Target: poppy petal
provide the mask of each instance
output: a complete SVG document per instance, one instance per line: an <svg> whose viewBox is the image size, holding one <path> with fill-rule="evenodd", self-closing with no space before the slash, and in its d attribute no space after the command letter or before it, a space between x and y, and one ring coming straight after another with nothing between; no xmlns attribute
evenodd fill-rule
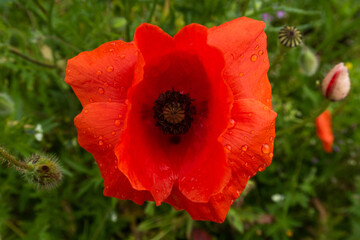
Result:
<svg viewBox="0 0 360 240"><path fill-rule="evenodd" d="M136 45L141 51L141 53L145 60L146 63L170 52L174 49L175 45L173 40L171 36L166 33L159 27L148 23L144 23L137 27L134 36L134 41Z"/></svg>
<svg viewBox="0 0 360 240"><path fill-rule="evenodd" d="M172 192L168 199L166 199L166 202L174 207L175 209L180 210L184 209L191 215L192 219L196 220L211 221L221 223L224 221L232 203L232 200L229 198L224 198L224 194L218 194L210 198L209 202L205 203L200 203L191 201L180 192L178 188L173 188Z"/></svg>
<svg viewBox="0 0 360 240"><path fill-rule="evenodd" d="M144 201L155 201L149 191L139 191L134 189L131 185L129 181L126 177L122 172L118 170L118 166L117 159L113 151L108 151L104 153L93 153L94 158L98 165L102 176L104 180L104 195L110 197L114 197L125 200L129 199L140 205L144 203Z"/></svg>
<svg viewBox="0 0 360 240"><path fill-rule="evenodd" d="M125 102L127 89L131 86L133 78L135 64L137 60L137 50L133 43L126 43L119 40L106 43L91 51L81 53L77 56L69 60L67 64L65 82L71 86L83 106L90 103L97 102Z"/></svg>
<svg viewBox="0 0 360 240"><path fill-rule="evenodd" d="M91 153L110 151L112 151L119 140L122 132L127 106L123 103L114 103L99 102L85 105L83 111L73 120L78 131L78 140L80 145L86 150Z"/></svg>
<svg viewBox="0 0 360 240"><path fill-rule="evenodd" d="M100 102L86 105L81 113L76 117L74 121L78 131L78 138L79 144L93 155L99 167L102 176L104 180L105 189L104 190L104 195L115 197L122 199L132 199L136 204L141 204L146 200L152 200L151 195L147 192L134 190L127 179L122 172L118 170L117 164L117 159L114 153L114 147L119 140L123 126L123 121L126 111L126 105L121 103L108 103Z"/></svg>
<svg viewBox="0 0 360 240"><path fill-rule="evenodd" d="M268 57L266 47L266 36L264 31L265 23L260 21L253 20L245 17L241 17L208 30L208 43L218 48L223 52L226 64L224 71L224 75L234 95L234 99L253 98L272 108L271 101L271 87L267 77L267 73L269 66Z"/></svg>
<svg viewBox="0 0 360 240"><path fill-rule="evenodd" d="M223 143L227 151L228 161L233 173L237 173L241 168L245 170L249 179L259 171L263 171L271 162L273 154L273 144L275 136L275 119L277 114L268 107L260 102L253 99L241 99L234 102L232 110L232 125L223 136ZM245 177L240 175L237 178L242 179Z"/></svg>
<svg viewBox="0 0 360 240"><path fill-rule="evenodd" d="M331 114L329 110L326 110L318 116L315 121L317 134L319 138L322 142L324 150L329 153L332 152L332 147L334 139L334 136L332 132L331 119Z"/></svg>

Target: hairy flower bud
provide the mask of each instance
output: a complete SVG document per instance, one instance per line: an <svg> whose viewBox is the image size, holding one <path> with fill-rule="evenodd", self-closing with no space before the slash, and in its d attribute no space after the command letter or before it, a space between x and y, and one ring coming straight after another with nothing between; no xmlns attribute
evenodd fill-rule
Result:
<svg viewBox="0 0 360 240"><path fill-rule="evenodd" d="M301 69L302 71L305 75L310 76L314 75L318 69L319 63L318 59L314 52L307 47L304 47L302 51L301 58L300 57Z"/></svg>
<svg viewBox="0 0 360 240"><path fill-rule="evenodd" d="M25 171L24 174L27 180L32 183L36 184L40 188L49 189L56 186L57 184L61 182L62 176L62 169L58 163L55 157L51 156L43 155L34 155L26 161L30 169Z"/></svg>
<svg viewBox="0 0 360 240"><path fill-rule="evenodd" d="M325 77L322 82L322 92L325 97L332 101L339 101L345 98L348 94L350 90L350 80L348 72L348 68L343 64L345 63L340 63L333 67L328 73Z"/></svg>

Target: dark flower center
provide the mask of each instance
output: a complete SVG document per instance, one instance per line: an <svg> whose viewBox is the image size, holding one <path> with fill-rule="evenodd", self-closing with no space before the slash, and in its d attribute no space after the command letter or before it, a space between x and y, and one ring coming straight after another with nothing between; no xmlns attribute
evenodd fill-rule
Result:
<svg viewBox="0 0 360 240"><path fill-rule="evenodd" d="M195 99L191 99L188 94L182 94L178 91L173 89L160 94L158 98L155 102L155 104L153 108L154 112L154 117L157 121L155 126L159 127L165 134L177 135L184 134L190 129L191 123L196 112L195 107L190 104Z"/></svg>

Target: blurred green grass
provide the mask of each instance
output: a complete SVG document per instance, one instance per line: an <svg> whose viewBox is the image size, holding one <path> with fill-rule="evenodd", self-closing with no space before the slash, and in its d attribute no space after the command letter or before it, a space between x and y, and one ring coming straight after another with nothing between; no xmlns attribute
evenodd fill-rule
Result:
<svg viewBox="0 0 360 240"><path fill-rule="evenodd" d="M61 186L49 192L37 190L22 179L17 172L2 165L0 171L0 239L191 239L192 229L201 229L216 239L360 239L360 134L358 130L360 114L359 80L360 74L360 0L282 1L238 0L109 0L105 1L59 0L0 0L0 92L8 94L14 102L14 110L10 116L0 116L0 144L18 156L27 156L40 151L57 154L65 170L65 178ZM165 204L157 208L152 202L139 206L129 201L120 201L102 196L103 183L98 169L90 154L78 146L73 119L81 110L80 104L70 88L64 82L66 60L73 57L82 51L91 50L105 42L117 39L131 41L136 27L143 22L156 24L173 36L184 25L195 22L211 27L241 16L262 20L266 15L272 15L272 21L267 21L266 29L270 62L269 78L273 88L273 106L278 115L276 122L277 134L273 162L271 166L253 178L254 187L245 197L241 197L233 205L224 224L192 221L186 212L177 212ZM325 154L315 133L313 120L329 103L322 97L318 82L337 62L349 62L354 66L350 71L352 86L351 94L342 102L329 104L332 110L336 152ZM320 62L319 70L310 78L301 71L301 48L285 49L279 46L277 34L280 28L285 25L295 26L302 31L304 44L315 52ZM34 138L36 124L42 124L43 138L40 142ZM279 10L285 12L285 18L275 17ZM273 201L274 196L283 196L283 200Z"/></svg>

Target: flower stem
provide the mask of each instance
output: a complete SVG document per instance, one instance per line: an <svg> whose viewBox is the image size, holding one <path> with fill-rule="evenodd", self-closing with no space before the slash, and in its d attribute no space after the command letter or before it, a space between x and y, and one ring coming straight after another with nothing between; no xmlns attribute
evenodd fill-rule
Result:
<svg viewBox="0 0 360 240"><path fill-rule="evenodd" d="M33 167L31 165L27 165L25 162L19 161L12 155L7 152L4 148L0 147L0 159L1 159L7 162L8 164L16 167L23 170L33 170Z"/></svg>

